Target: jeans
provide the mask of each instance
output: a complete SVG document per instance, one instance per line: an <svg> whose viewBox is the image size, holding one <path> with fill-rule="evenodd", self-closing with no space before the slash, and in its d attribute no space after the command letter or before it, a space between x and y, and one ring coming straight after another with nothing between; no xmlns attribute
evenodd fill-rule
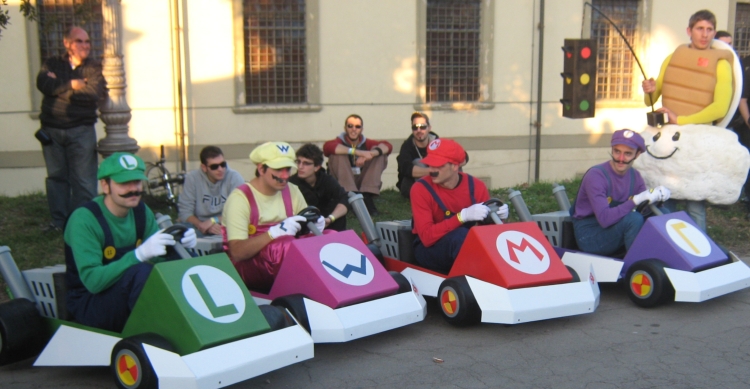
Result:
<svg viewBox="0 0 750 389"><path fill-rule="evenodd" d="M63 228L68 217L73 210L95 197L97 190L97 174L98 160L96 150L96 133L93 125L85 125L66 129L60 129L49 127L43 127L53 141L50 145L42 146L47 170L46 187L47 197L53 224L58 227Z"/></svg>
<svg viewBox="0 0 750 389"><path fill-rule="evenodd" d="M705 201L679 200L670 199L664 203L664 207L668 209L671 212L677 212L677 204L683 204L687 213L696 223L702 231L706 232L706 205Z"/></svg>
<svg viewBox="0 0 750 389"><path fill-rule="evenodd" d="M414 246L414 253L416 261L419 265L428 269L447 274L450 270L469 232L469 228L465 226L461 226L442 237L433 245L429 247L425 247L419 239L415 239Z"/></svg>
<svg viewBox="0 0 750 389"><path fill-rule="evenodd" d="M630 212L615 224L605 228L601 226L595 216L573 220L574 232L579 249L587 253L603 255L610 255L615 253L624 246L626 250L629 249L644 223L644 218L639 212Z"/></svg>
<svg viewBox="0 0 750 389"><path fill-rule="evenodd" d="M69 291L67 299L67 309L79 323L89 326L117 332L121 332L131 312L135 305L153 267L150 263L139 263L130 267L122 274L121 278L110 287L99 293L93 294L87 291Z"/></svg>

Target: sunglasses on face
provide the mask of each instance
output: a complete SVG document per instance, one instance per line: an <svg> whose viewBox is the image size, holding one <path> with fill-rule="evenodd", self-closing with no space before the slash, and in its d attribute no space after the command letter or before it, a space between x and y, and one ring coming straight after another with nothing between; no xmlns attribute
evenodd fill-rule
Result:
<svg viewBox="0 0 750 389"><path fill-rule="evenodd" d="M300 165L300 164L304 166L312 166L313 164L313 162L307 161L303 161L298 159L294 161L296 165Z"/></svg>
<svg viewBox="0 0 750 389"><path fill-rule="evenodd" d="M428 127L428 124L424 123L419 123L421 124L413 124L412 126L412 130L415 131L425 129Z"/></svg>
<svg viewBox="0 0 750 389"><path fill-rule="evenodd" d="M361 129L362 127L362 125L358 125L348 124L346 125L348 129L356 128L357 129Z"/></svg>
<svg viewBox="0 0 750 389"><path fill-rule="evenodd" d="M227 167L227 163L228 162L224 161L223 162L215 164L212 164L208 166L211 171L216 170L220 168L225 168Z"/></svg>

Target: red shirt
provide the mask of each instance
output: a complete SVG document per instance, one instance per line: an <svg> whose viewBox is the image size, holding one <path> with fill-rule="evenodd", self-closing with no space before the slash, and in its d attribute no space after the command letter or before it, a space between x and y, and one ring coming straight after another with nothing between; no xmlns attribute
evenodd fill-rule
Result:
<svg viewBox="0 0 750 389"><path fill-rule="evenodd" d="M324 143L323 150L324 156L328 157L335 154L336 146L340 144L348 147L352 147L352 145L346 137L346 133L342 132L337 138L328 141ZM389 150L388 154L392 153L393 148L389 141L369 139L362 135L355 143L355 148L359 150L371 150L376 146L380 144L386 144Z"/></svg>
<svg viewBox="0 0 750 389"><path fill-rule="evenodd" d="M421 183L415 183L412 187L410 195L414 222L413 232L417 234L425 247L431 246L448 233L462 225L456 216L445 219L445 214L429 191ZM423 178L435 191L447 209L453 213L459 213L463 209L472 205L469 189L469 179L473 180L474 186L474 196L476 203L481 203L490 199L488 190L483 182L464 173L459 172L460 178L458 185L452 189L448 189L434 183L429 175Z"/></svg>

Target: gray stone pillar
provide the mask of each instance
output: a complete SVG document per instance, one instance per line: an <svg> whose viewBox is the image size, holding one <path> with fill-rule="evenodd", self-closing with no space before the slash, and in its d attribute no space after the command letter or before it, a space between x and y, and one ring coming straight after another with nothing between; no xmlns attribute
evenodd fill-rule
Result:
<svg viewBox="0 0 750 389"><path fill-rule="evenodd" d="M120 0L104 0L102 4L103 20L104 55L102 64L103 68L103 76L107 84L108 93L100 108L100 115L105 127L105 137L98 142L98 152L104 157L120 151L135 153L139 148L136 140L129 137L128 132L128 124L131 118L131 111L126 101L125 94L126 82L122 50L122 38L121 9Z"/></svg>

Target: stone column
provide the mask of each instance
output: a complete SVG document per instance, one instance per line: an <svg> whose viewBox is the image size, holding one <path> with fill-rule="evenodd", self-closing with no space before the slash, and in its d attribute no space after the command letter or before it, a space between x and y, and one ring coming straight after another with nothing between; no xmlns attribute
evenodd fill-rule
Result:
<svg viewBox="0 0 750 389"><path fill-rule="evenodd" d="M121 9L120 0L102 0L103 24L104 55L102 64L103 68L102 72L107 85L108 93L100 107L100 116L105 126L106 136L98 142L98 151L104 157L120 151L135 153L139 148L136 140L129 137L128 132L128 124L131 118L131 111L126 101L125 94L126 83L122 51L122 38Z"/></svg>

